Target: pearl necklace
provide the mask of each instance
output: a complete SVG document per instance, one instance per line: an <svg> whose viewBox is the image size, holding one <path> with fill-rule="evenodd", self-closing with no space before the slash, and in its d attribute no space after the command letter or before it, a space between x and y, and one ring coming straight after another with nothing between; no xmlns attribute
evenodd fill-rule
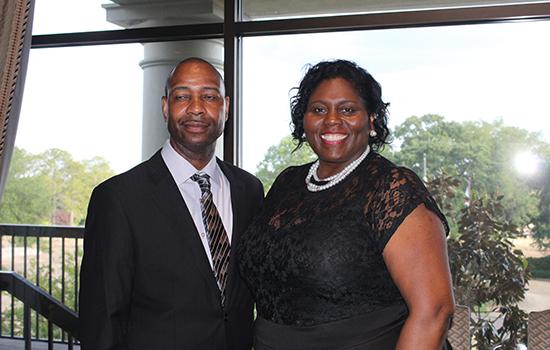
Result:
<svg viewBox="0 0 550 350"><path fill-rule="evenodd" d="M312 192L316 192L324 190L330 188L334 186L340 182L349 175L352 171L356 169L359 164L364 160L369 153L370 149L368 144L365 151L356 159L346 166L346 167L336 174L331 176L324 179L319 179L317 173L319 166L319 160L313 163L310 168L306 177L305 181L308 190ZM328 182L322 185L319 185L312 182L312 178L319 182Z"/></svg>

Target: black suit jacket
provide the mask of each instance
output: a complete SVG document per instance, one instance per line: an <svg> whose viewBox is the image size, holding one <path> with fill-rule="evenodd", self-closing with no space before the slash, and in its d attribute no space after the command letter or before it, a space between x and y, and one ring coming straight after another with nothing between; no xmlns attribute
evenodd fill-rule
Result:
<svg viewBox="0 0 550 350"><path fill-rule="evenodd" d="M253 302L249 291L239 275L234 255L230 259L225 305L222 309L218 287L196 228L178 188L162 158L159 151L150 159L127 172L109 179L94 189L91 198L86 222L80 293L80 338L82 350L126 349L131 350L194 350L209 349L242 350L252 348ZM231 190L233 215L232 248L236 246L240 236L261 206L263 195L262 185L253 175L218 159L218 163L229 181Z"/></svg>

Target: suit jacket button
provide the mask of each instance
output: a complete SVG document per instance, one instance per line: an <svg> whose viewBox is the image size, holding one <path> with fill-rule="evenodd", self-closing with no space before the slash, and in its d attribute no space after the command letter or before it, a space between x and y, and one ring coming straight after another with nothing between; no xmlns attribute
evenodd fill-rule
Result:
<svg viewBox="0 0 550 350"><path fill-rule="evenodd" d="M224 321L227 321L228 319L228 315L226 311L224 314Z"/></svg>

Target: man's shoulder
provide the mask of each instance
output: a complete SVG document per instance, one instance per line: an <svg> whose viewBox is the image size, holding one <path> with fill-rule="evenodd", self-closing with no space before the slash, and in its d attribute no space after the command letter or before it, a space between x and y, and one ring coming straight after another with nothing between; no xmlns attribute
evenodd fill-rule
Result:
<svg viewBox="0 0 550 350"><path fill-rule="evenodd" d="M141 186L150 178L153 169L158 166L158 159L154 158L158 155L154 155L151 159L146 160L130 169L126 171L111 177L96 186L96 190L108 190L112 189L127 190L132 190Z"/></svg>

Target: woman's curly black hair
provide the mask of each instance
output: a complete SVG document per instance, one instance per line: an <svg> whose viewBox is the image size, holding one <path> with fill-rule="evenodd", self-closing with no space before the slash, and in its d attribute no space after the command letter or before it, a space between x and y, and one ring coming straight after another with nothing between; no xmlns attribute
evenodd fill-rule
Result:
<svg viewBox="0 0 550 350"><path fill-rule="evenodd" d="M387 124L388 114L387 109L389 103L383 102L381 97L382 93L380 84L364 69L353 62L345 60L335 60L333 61L322 61L313 66L310 66L300 83L299 87L291 89L297 91L290 101L292 124L293 129L292 134L293 138L298 141L297 150L306 141L303 124L304 117L310 97L319 84L328 79L339 78L345 79L355 88L362 100L369 115L374 114L375 118L374 123L374 127L377 134L375 137L369 137L369 144L374 151L381 148L388 143L389 131Z"/></svg>

